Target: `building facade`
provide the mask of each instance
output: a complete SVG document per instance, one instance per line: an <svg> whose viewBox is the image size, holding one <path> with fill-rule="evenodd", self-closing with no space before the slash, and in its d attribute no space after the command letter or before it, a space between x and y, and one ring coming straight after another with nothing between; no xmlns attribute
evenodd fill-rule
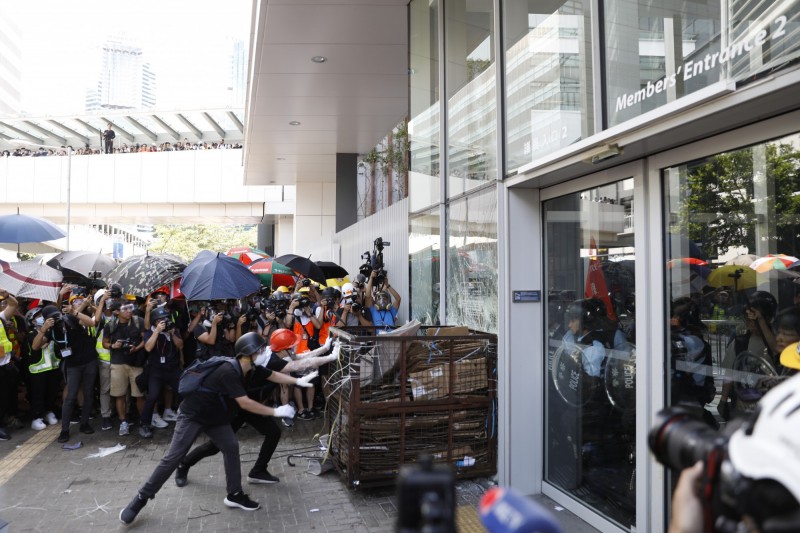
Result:
<svg viewBox="0 0 800 533"><path fill-rule="evenodd" d="M498 332L501 344L499 370L500 480L527 493L544 493L603 531L663 531L669 514L673 476L648 451L647 437L661 408L683 404L716 429L753 410L758 394L754 385L761 377L781 374L780 342L752 343L760 334L747 310L754 300L767 300L764 317L773 329L800 319L795 305L800 247L800 81L800 2L597 0L534 2L515 0L411 0L409 7L409 209L410 317Z"/></svg>
<svg viewBox="0 0 800 533"><path fill-rule="evenodd" d="M110 38L100 47L100 67L94 86L87 89L86 104L86 111L138 109L152 109L156 103L156 77L149 63L145 61L142 48L121 38Z"/></svg>

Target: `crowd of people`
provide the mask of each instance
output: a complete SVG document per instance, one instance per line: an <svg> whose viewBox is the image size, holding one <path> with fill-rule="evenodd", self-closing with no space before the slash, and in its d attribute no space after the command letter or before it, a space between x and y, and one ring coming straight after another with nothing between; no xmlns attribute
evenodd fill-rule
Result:
<svg viewBox="0 0 800 533"><path fill-rule="evenodd" d="M84 434L116 430L121 438L136 431L141 438L152 439L154 431L172 431L171 450L131 503L122 522L129 523L172 473L179 488L188 484L188 470L201 459L222 451L228 478L226 505L254 511L259 506L242 492L236 431L246 423L265 436L259 456L246 478L251 483L275 483L280 481L266 469L282 432L274 419L280 418L286 427L323 416L325 400L320 373L326 375L339 354L329 329L333 326L394 326L401 298L385 277L359 275L351 282L329 288L301 276L295 286L264 287L257 293L238 300L192 301L171 297L166 289L158 289L143 299L126 293L120 285L103 288L64 283L55 302L19 298L0 289L0 440L10 440L14 431L26 425L39 432L51 424L60 426L58 442L67 444L77 431ZM219 355L237 364L215 366L203 381L202 393L181 394L184 370L218 363ZM211 441L189 451L199 432L207 433Z"/></svg>

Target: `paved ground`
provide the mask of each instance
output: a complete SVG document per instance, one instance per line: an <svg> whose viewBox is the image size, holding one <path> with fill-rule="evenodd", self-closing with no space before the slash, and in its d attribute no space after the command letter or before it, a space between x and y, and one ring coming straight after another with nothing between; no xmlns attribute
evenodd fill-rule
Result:
<svg viewBox="0 0 800 533"><path fill-rule="evenodd" d="M245 491L263 507L254 513L228 508L223 504L225 485L221 455L206 459L189 472L189 485L180 489L170 480L153 500L148 503L132 526L127 528L118 521L118 513L129 501L165 452L171 435L171 430L156 430L153 440L142 440L134 430L130 436L118 437L116 429L83 436L73 424L70 445L81 440L83 448L66 451L56 442L59 426L52 426L39 433L26 429L13 431L11 440L0 443L0 527L5 520L14 532L38 531L49 532L72 531L209 532L238 531L305 532L394 532L396 516L393 488L349 490L334 471L316 477L305 472L307 461L296 459L294 468L287 464L286 455L293 453L312 453L317 447L315 436L322 428L322 421L298 421L294 428L286 429L269 469L282 480L274 485L245 485ZM260 447L261 437L249 427L239 431L243 475L247 472ZM458 505L475 507L489 480L459 481L457 488ZM573 517L565 516L565 531L595 531ZM102 458L88 458L101 447L112 447L119 443L127 448ZM463 526L462 531L480 531ZM473 512L468 520L475 522Z"/></svg>

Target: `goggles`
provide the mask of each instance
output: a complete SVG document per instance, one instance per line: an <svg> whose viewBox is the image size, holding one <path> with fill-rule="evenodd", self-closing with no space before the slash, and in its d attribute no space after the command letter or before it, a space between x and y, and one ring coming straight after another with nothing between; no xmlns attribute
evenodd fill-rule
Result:
<svg viewBox="0 0 800 533"><path fill-rule="evenodd" d="M122 312L132 312L135 306L134 304L124 304L120 306L119 310Z"/></svg>

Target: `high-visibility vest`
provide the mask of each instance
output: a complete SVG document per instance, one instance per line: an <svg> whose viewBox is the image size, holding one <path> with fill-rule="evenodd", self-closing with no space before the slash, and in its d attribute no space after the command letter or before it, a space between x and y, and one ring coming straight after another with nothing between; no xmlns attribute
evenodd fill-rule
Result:
<svg viewBox="0 0 800 533"><path fill-rule="evenodd" d="M7 336L5 328L0 320L0 347L1 345L4 352L4 356L0 358L0 365L5 365L10 361L13 350L13 345Z"/></svg>
<svg viewBox="0 0 800 533"><path fill-rule="evenodd" d="M51 341L42 347L40 360L37 362L29 365L29 371L31 374L35 374L57 369L59 366L59 360L55 353L54 345L55 345L54 341ZM33 351L31 347L31 354Z"/></svg>
<svg viewBox="0 0 800 533"><path fill-rule="evenodd" d="M308 344L308 339L314 336L315 329L313 324L310 320L305 326L302 325L300 317L295 317L293 328L294 333L296 334L299 340L295 353L300 354L309 351Z"/></svg>
<svg viewBox="0 0 800 533"><path fill-rule="evenodd" d="M98 354L98 358L103 362L110 363L110 349L103 348L103 329L99 329L99 333L97 337L96 344L96 350Z"/></svg>

